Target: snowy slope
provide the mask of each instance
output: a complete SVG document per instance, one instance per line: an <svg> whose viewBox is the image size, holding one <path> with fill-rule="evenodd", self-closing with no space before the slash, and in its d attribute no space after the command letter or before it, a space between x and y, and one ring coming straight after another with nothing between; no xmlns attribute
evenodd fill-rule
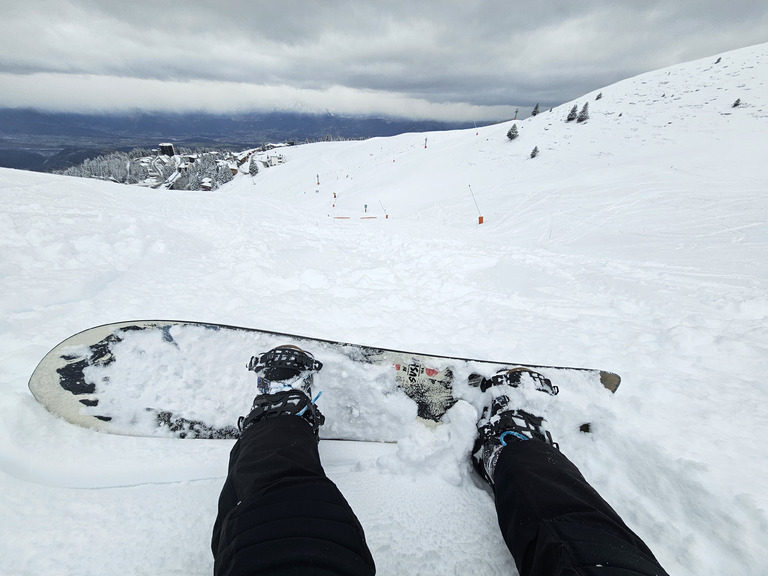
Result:
<svg viewBox="0 0 768 576"><path fill-rule="evenodd" d="M768 448L768 391L762 381L768 357L768 184L763 163L768 155L768 43L655 72L612 85L517 124L521 135L515 142L505 138L511 122L480 129L302 146L286 150L287 163L234 181L216 192L160 192L106 183L0 169L1 312L0 347L0 574L209 574L213 563L207 544L231 442L154 440L103 435L58 422L33 400L25 385L38 360L60 340L93 324L136 318L177 318L237 324L437 354L510 358L532 363L593 366L618 371L624 379L618 394L549 405L549 426L564 452L645 540L671 574L768 574ZM476 482L466 460L476 414L463 404L437 432L410 428L398 445L322 442L324 464L360 516L381 574L511 574L515 569L497 531L491 496ZM572 105L589 102L591 119L583 125L563 122ZM587 411L595 424L592 435L577 433L572 425Z"/></svg>

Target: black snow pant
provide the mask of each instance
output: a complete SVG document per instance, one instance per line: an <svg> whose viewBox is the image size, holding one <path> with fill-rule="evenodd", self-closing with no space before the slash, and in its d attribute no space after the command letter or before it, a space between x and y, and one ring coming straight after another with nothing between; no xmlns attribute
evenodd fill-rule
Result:
<svg viewBox="0 0 768 576"><path fill-rule="evenodd" d="M345 499L323 472L312 428L300 417L285 416L264 420L248 428L231 451L229 473L222 491L212 539L215 576L276 574L329 575L374 575L375 567L361 526ZM532 440L510 443L500 455L495 472L496 509L502 534L522 576L641 576L666 575L645 544L633 533L564 456L544 442Z"/></svg>
<svg viewBox="0 0 768 576"><path fill-rule="evenodd" d="M315 436L311 427L304 419L296 416L281 416L266 419L247 428L231 451L228 475L219 499L218 513L213 532L212 544L215 576L303 575L374 575L375 567L361 525L345 499L332 481L327 478L321 465Z"/></svg>
<svg viewBox="0 0 768 576"><path fill-rule="evenodd" d="M494 473L496 507L502 535L515 560L520 576L646 576L666 574L644 542L628 528L618 515L587 482L574 464L557 450L545 442L530 440L509 443L501 452Z"/></svg>

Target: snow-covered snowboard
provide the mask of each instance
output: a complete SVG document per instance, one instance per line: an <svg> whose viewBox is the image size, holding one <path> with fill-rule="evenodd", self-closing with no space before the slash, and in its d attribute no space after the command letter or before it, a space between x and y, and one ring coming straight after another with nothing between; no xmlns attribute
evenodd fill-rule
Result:
<svg viewBox="0 0 768 576"><path fill-rule="evenodd" d="M287 343L312 353L324 366L314 377L313 391L323 391L317 403L327 419L320 437L350 440L395 441L415 418L436 423L459 398L476 395L495 382L517 383L524 381L554 395L560 387L604 387L614 393L621 382L617 374L594 369L523 365L515 363L454 358L377 348L226 325L173 321L133 321L97 326L74 335L60 343L43 358L30 378L29 387L36 399L52 413L76 425L114 434L186 438L237 438L237 417L247 414L255 394L257 377L245 367L252 356ZM530 368L532 372L513 368Z"/></svg>

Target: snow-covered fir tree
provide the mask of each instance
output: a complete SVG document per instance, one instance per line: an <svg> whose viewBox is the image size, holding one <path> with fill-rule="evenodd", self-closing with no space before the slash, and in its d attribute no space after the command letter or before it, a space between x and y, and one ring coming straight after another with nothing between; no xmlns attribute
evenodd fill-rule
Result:
<svg viewBox="0 0 768 576"><path fill-rule="evenodd" d="M93 178L127 184L134 184L140 182L149 176L148 165L132 153L114 152L109 154L100 156L94 158L86 159L79 165L57 172L64 175L87 178Z"/></svg>
<svg viewBox="0 0 768 576"><path fill-rule="evenodd" d="M584 122L589 119L589 116L588 103L585 103L581 111L578 116L577 121L577 123L581 123Z"/></svg>
<svg viewBox="0 0 768 576"><path fill-rule="evenodd" d="M194 153L187 149L179 150L177 156L160 158L156 153L146 149L135 149L129 152L115 152L85 160L79 165L57 172L64 175L105 180L127 184L142 184L157 187L164 183L176 190L201 190L203 181L208 179L213 190L232 179L233 159L230 151L200 150Z"/></svg>

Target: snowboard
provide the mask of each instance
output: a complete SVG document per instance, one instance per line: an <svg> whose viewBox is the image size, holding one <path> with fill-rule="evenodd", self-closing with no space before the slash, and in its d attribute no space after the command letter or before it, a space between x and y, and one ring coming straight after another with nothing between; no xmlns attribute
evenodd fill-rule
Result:
<svg viewBox="0 0 768 576"><path fill-rule="evenodd" d="M596 369L527 365L511 362L449 357L372 347L236 326L195 322L151 320L106 324L81 331L58 344L39 362L28 383L35 398L51 413L71 423L94 430L121 435L195 439L238 438L237 417L247 414L255 396L257 376L246 368L251 357L281 345L295 345L313 354L324 367L314 375L313 393L322 392L316 403L327 419L319 435L329 439L395 442L415 419L436 427L456 400L476 398L493 384L528 385L553 395L562 387L603 387L614 393L621 382L617 374Z"/></svg>

